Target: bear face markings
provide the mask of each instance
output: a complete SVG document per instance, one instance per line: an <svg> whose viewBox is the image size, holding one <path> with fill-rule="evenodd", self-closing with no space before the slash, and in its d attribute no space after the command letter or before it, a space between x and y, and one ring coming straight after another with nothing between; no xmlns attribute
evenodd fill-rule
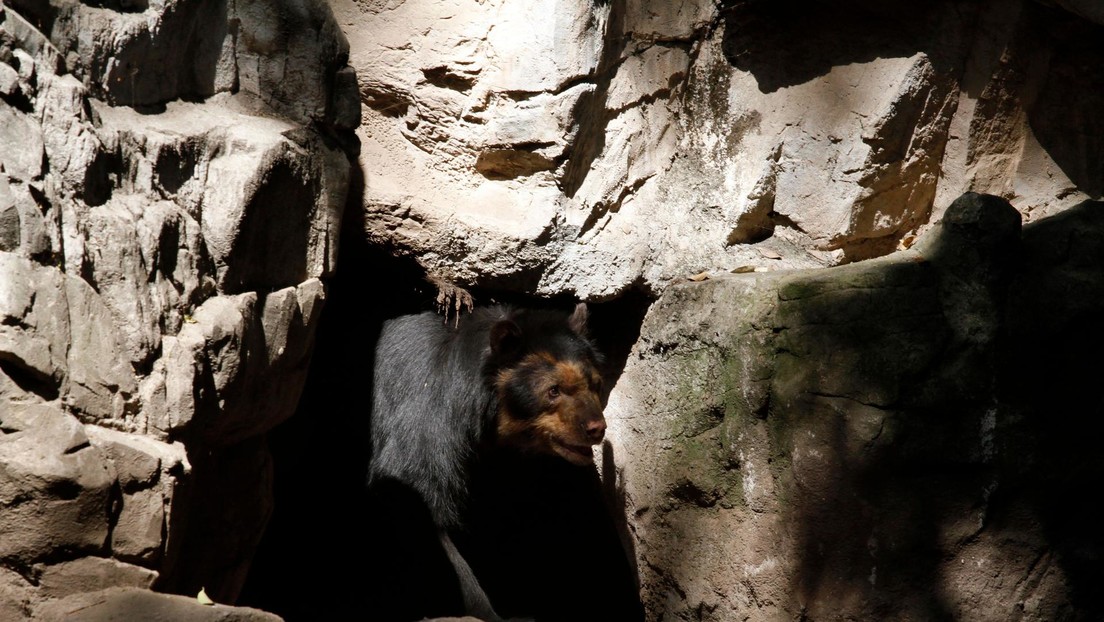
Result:
<svg viewBox="0 0 1104 622"><path fill-rule="evenodd" d="M543 350L526 355L516 364L500 371L495 382L499 400L496 427L498 444L528 452L557 456L573 464L582 466L593 463L592 446L601 442L606 428L600 396L602 379L594 361L588 356L566 357Z"/></svg>

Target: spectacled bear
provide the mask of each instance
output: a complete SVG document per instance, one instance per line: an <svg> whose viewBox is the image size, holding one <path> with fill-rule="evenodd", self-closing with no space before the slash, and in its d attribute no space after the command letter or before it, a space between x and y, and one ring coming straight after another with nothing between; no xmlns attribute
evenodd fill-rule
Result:
<svg viewBox="0 0 1104 622"><path fill-rule="evenodd" d="M496 543L483 537L505 525L555 532L558 527L523 509L533 504L510 505L511 489L526 483L500 479L499 468L520 473L587 472L588 492L597 481L591 448L602 441L606 429L602 401L601 356L587 334L587 306L579 303L572 313L501 306L478 308L450 323L431 311L385 321L376 349L370 434L372 446L368 482L387 537L376 553L385 565L370 608L385 619L415 619L466 614L488 620L501 619L475 573L454 539L475 547L482 571L498 587L503 577L548 565L547 554L528 556L517 550L510 559L521 567L504 569L499 562L506 559L486 554ZM510 604L514 615L540 618L540 599L521 598ZM585 591L605 589L600 585L576 586L571 575L557 579L544 574L542 580ZM573 565L587 564L587 535L569 552ZM602 523L603 542L616 542L616 534ZM473 508L472 490L479 491L478 508ZM587 601L576 599L581 610ZM589 523L581 529L595 532Z"/></svg>

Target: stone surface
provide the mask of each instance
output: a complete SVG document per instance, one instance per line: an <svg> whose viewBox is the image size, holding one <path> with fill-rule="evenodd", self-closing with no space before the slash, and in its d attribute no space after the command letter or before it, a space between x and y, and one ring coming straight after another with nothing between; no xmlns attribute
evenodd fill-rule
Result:
<svg viewBox="0 0 1104 622"><path fill-rule="evenodd" d="M50 598L63 598L70 595L86 592L94 592L113 587L133 587L149 589L157 577L156 571L117 561L111 558L83 557L76 560L47 565L37 569L42 594Z"/></svg>
<svg viewBox="0 0 1104 622"><path fill-rule="evenodd" d="M119 560L155 562L161 553L163 544L163 532L165 527L164 498L159 490L140 490L123 496L120 510L111 535L111 551Z"/></svg>
<svg viewBox="0 0 1104 622"><path fill-rule="evenodd" d="M31 615L30 608L33 601L35 591L31 584L18 574L4 568L0 568L0 615L4 619L17 620L26 619Z"/></svg>
<svg viewBox="0 0 1104 622"><path fill-rule="evenodd" d="M66 60L67 70L81 77L93 96L114 105L154 108L176 99L202 99L219 93L242 92L256 96L261 108L289 117L300 123L332 123L336 112L353 93L345 89L333 89L334 75L345 67L349 47L324 1L237 2L229 5L203 0L170 0L145 10L142 2L129 11L125 6L108 11L66 0L52 0L46 3L18 0L9 4L33 22L46 22L52 27L46 34ZM346 111L344 126L356 125Z"/></svg>
<svg viewBox="0 0 1104 622"><path fill-rule="evenodd" d="M145 437L81 424L78 420L50 404L7 402L0 411L0 504L5 509L0 524L0 563L26 569L34 565L38 590L26 589L26 603L119 585L149 587L159 575L156 571L97 556L104 552L152 565L164 550L164 507L172 504L174 480L189 474L182 445L166 445ZM74 561L54 562L61 550Z"/></svg>
<svg viewBox="0 0 1104 622"><path fill-rule="evenodd" d="M37 180L43 172L43 144L42 129L33 117L12 107L0 106L0 143L6 146L0 158L0 164L9 175L23 181Z"/></svg>
<svg viewBox="0 0 1104 622"><path fill-rule="evenodd" d="M0 96L9 97L17 93L19 84L19 76L17 71L9 65L5 64L0 64Z"/></svg>
<svg viewBox="0 0 1104 622"><path fill-rule="evenodd" d="M1100 485L1094 424L1073 413L1100 413L1080 388L1097 383L1091 361L1100 350L1098 199L1102 193L1104 49L1099 9L1082 0L913 4L834 0L793 11L762 2L315 0L6 0L0 8L0 618L158 607L166 601L147 592L86 593L121 585L236 599L273 507L273 463L264 436L296 410L337 259L342 220L377 251L410 258L432 279L514 295L608 301L629 292L656 300L611 404L610 463L621 470L649 611L691 618L955 617L1048 619L1088 610L1081 592L1099 563L1099 539L1080 499ZM360 306L387 297L370 265L355 277ZM1035 384L1059 387L1058 395L1032 393Z"/></svg>

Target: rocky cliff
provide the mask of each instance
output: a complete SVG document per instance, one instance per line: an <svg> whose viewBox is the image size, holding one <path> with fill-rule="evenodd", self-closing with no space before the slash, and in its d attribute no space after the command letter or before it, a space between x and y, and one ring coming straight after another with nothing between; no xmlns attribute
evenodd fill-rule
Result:
<svg viewBox="0 0 1104 622"><path fill-rule="evenodd" d="M1091 619L1102 612L1091 597L1102 547L1087 500L1103 478L1093 447L1101 405L1093 395L1101 337L1101 220L1104 72L1104 16L1093 1L916 3L831 0L796 5L748 0L454 0L6 0L0 7L0 618L56 618L90 607L154 607L137 588L184 594L317 613L356 608L356 578L320 572L354 556L364 429L373 332L387 315L433 304L425 279L467 287L479 302L588 300L613 363L609 440L597 457L651 619Z"/></svg>
<svg viewBox="0 0 1104 622"><path fill-rule="evenodd" d="M1097 153L1103 136L1094 107L1101 82L1099 26L1072 13L1032 2L890 3L849 0L793 6L757 1L463 2L336 2L333 7L349 37L364 104L361 162L365 172L365 235L413 257L430 272L464 284L491 285L549 295L568 293L591 300L607 299L635 286L656 294L679 276L751 266L810 268L884 255L936 222L948 204L967 189L1004 196L1031 222L1102 193Z"/></svg>

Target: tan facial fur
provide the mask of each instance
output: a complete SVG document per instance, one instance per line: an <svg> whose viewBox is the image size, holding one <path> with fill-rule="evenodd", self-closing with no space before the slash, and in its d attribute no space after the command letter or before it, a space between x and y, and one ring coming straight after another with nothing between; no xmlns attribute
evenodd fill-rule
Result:
<svg viewBox="0 0 1104 622"><path fill-rule="evenodd" d="M528 451L558 456L574 464L581 465L590 464L593 460L591 447L601 441L605 428L600 397L601 378L593 366L577 361L560 361L546 353L537 353L529 356L518 365L502 372L497 380L502 406L499 412L497 428L499 443ZM505 393L510 385L519 383L531 394L533 411L528 413L514 412L506 405Z"/></svg>

